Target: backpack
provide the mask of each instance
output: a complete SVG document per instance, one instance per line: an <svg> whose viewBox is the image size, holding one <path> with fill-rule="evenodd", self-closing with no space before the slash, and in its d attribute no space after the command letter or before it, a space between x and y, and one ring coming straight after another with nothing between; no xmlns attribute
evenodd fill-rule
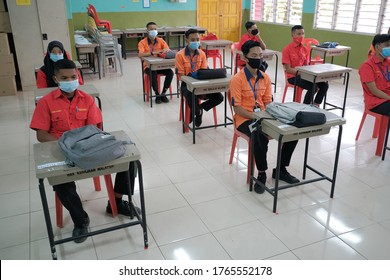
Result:
<svg viewBox="0 0 390 280"><path fill-rule="evenodd" d="M318 47L325 48L334 48L338 46L339 45L338 42L325 42L319 45L317 45Z"/></svg>
<svg viewBox="0 0 390 280"><path fill-rule="evenodd" d="M326 121L326 117L324 113L318 107L311 105L292 102L284 103L280 103L274 102L266 105L266 111L278 120L285 123L298 127L304 127L324 124Z"/></svg>
<svg viewBox="0 0 390 280"><path fill-rule="evenodd" d="M226 73L226 68L218 68L216 69L200 69L195 72L192 73L191 76L196 79L203 80L207 79L211 79L226 78L227 74Z"/></svg>
<svg viewBox="0 0 390 280"><path fill-rule="evenodd" d="M166 59L172 59L176 57L176 52L171 50L168 51L158 55L160 57Z"/></svg>
<svg viewBox="0 0 390 280"><path fill-rule="evenodd" d="M125 144L128 142L118 140L112 135L99 129L93 125L88 125L86 126L67 131L61 136L58 142L61 149L65 155L68 162L72 163L83 169L90 169L95 168L124 155L126 148Z"/></svg>

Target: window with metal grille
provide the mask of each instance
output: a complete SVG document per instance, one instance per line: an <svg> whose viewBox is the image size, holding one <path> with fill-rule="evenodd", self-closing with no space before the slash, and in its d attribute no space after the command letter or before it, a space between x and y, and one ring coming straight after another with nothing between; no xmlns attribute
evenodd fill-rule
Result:
<svg viewBox="0 0 390 280"><path fill-rule="evenodd" d="M258 21L293 25L297 24L301 24L303 0L251 0L250 19L254 21Z"/></svg>
<svg viewBox="0 0 390 280"><path fill-rule="evenodd" d="M317 0L314 25L315 28L319 28L344 31L364 33L374 34L379 33L387 33L390 26L390 0Z"/></svg>

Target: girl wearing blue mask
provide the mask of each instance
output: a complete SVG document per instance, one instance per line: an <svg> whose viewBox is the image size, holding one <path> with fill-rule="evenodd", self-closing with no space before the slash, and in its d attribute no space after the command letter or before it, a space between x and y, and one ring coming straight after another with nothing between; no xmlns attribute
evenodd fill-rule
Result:
<svg viewBox="0 0 390 280"><path fill-rule="evenodd" d="M44 65L40 69L37 74L36 84L38 88L57 87L59 85L53 80L54 72L54 63L61 59L65 59L70 60L71 58L68 52L66 52L64 48L62 43L58 41L51 41L48 45L47 51L44 58ZM79 84L81 85L83 84L83 80L81 76L81 73L77 70Z"/></svg>

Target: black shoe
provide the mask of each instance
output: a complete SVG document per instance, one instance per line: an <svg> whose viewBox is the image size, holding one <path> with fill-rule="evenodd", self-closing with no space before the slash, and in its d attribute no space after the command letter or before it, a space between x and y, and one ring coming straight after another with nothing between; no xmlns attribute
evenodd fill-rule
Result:
<svg viewBox="0 0 390 280"><path fill-rule="evenodd" d="M257 180L261 182L261 183L265 185L267 178L266 172L262 172L261 174L260 172L257 178ZM254 189L256 193L261 194L265 192L265 188L262 186L256 183L254 186Z"/></svg>
<svg viewBox="0 0 390 280"><path fill-rule="evenodd" d="M165 93L162 93L161 96L161 101L164 103L169 103L169 99L166 97Z"/></svg>
<svg viewBox="0 0 390 280"><path fill-rule="evenodd" d="M203 108L202 110L201 108L199 113L195 115L195 125L196 127L200 127L202 123Z"/></svg>
<svg viewBox="0 0 390 280"><path fill-rule="evenodd" d="M121 203L117 203L117 206L118 214L121 214L127 216L131 216L131 213L133 216L137 216L136 215L133 209L132 210L128 201L123 201L122 199ZM106 212L110 214L112 214L112 210L109 202L108 200L108 204L106 208ZM139 216L140 214L141 216L141 209L138 207L134 206L135 209Z"/></svg>
<svg viewBox="0 0 390 280"><path fill-rule="evenodd" d="M156 96L156 101L155 99L156 104L161 104L162 102L161 96L157 95L159 96Z"/></svg>
<svg viewBox="0 0 390 280"><path fill-rule="evenodd" d="M287 168L281 168L280 170L280 174L279 179L284 181L290 184L298 183L301 181L289 173L286 169ZM276 177L276 169L273 169L272 176L273 179L277 178Z"/></svg>
<svg viewBox="0 0 390 280"><path fill-rule="evenodd" d="M85 223L83 226L79 227L74 227L72 234L72 237L76 238L78 238L73 241L76 243L80 243L84 242L87 238L88 237L83 237L79 238L77 237L84 235L88 233L88 227ZM88 219L88 225L89 223L89 217Z"/></svg>

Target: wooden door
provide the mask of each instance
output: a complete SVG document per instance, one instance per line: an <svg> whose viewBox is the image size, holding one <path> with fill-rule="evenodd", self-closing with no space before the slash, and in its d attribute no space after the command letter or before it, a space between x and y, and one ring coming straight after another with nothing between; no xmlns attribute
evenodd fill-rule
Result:
<svg viewBox="0 0 390 280"><path fill-rule="evenodd" d="M198 0L197 19L197 25L208 29L208 31L216 34L218 38L223 39L230 40L235 42L239 41L240 37L241 24L242 18L242 0Z"/></svg>

